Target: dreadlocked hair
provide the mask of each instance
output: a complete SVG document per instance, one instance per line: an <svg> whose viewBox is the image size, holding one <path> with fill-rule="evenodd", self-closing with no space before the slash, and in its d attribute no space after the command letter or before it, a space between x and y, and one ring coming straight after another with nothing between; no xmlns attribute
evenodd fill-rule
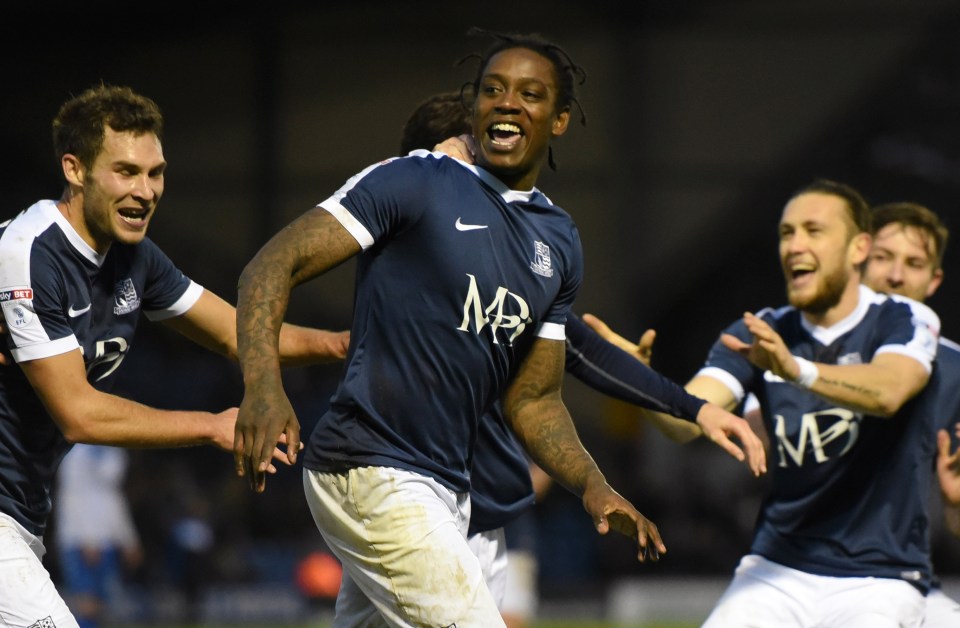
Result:
<svg viewBox="0 0 960 628"><path fill-rule="evenodd" d="M473 27L467 31L467 35L488 37L494 40L484 53L473 53L462 58L457 65L461 65L468 60L478 61L477 73L472 82L465 83L461 89L461 99L468 105L467 91L471 90L473 99L478 92L483 72L492 57L505 50L517 48L528 49L542 56L551 62L556 72L558 84L557 109L561 111L568 110L574 105L579 109L581 126L585 126L587 121L586 114L576 95L576 86L585 84L586 71L572 60L569 54L560 46L550 42L538 33L523 34L499 32ZM557 165L554 159L552 145L548 152L548 164L552 171L557 171Z"/></svg>

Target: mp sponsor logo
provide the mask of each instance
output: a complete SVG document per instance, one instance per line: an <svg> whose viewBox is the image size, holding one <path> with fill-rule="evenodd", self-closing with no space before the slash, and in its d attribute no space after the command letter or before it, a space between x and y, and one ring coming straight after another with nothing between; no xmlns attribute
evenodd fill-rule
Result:
<svg viewBox="0 0 960 628"><path fill-rule="evenodd" d="M97 340L95 348L95 353L93 357L87 365L87 373L88 377L92 376L95 369L103 368L103 372L97 374L94 381L99 381L109 376L117 369L124 359L129 349L129 345L126 339L121 337L102 340Z"/></svg>
<svg viewBox="0 0 960 628"><path fill-rule="evenodd" d="M851 450L858 439L862 415L845 408L833 408L815 412L805 413L800 417L798 429L789 432L786 419L781 415L774 415L774 433L779 458L778 465L784 469L791 462L801 468L808 457L818 464L841 457Z"/></svg>
<svg viewBox="0 0 960 628"><path fill-rule="evenodd" d="M485 328L489 326L494 344L499 344L498 333L502 330L506 335L506 344L511 345L532 321L529 305L522 297L501 286L497 290L492 300L486 305L480 294L475 275L466 274L470 278L467 295L463 308L463 318L458 330L466 332L470 330L470 324L472 320L475 333L479 334Z"/></svg>

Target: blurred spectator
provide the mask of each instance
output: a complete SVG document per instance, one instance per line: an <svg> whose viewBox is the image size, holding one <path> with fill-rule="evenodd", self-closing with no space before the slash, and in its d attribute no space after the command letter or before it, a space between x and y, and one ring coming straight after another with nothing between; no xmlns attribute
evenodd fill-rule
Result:
<svg viewBox="0 0 960 628"><path fill-rule="evenodd" d="M78 443L64 458L57 475L57 541L65 598L81 628L95 628L104 624L110 604L122 591L125 566L131 569L138 567L142 559L141 545L131 517L124 486L129 457L124 449Z"/></svg>

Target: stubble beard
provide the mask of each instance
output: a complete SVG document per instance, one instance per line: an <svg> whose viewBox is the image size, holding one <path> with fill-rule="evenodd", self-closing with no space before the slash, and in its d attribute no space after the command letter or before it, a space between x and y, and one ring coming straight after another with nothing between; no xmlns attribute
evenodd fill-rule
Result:
<svg viewBox="0 0 960 628"><path fill-rule="evenodd" d="M788 293L789 304L801 311L816 315L824 314L839 303L845 290L849 277L843 269L839 269L833 273L823 276L814 294L808 297L794 293Z"/></svg>

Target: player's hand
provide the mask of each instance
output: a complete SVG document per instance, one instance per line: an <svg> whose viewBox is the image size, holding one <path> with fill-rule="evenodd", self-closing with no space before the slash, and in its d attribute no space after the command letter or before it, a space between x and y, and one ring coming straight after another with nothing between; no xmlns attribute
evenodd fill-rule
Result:
<svg viewBox="0 0 960 628"><path fill-rule="evenodd" d="M612 330L606 323L594 315L588 313L581 316L582 320L586 324L605 340L627 352L647 366L651 365L653 345L656 337L656 331L650 328L644 332L637 343L633 343Z"/></svg>
<svg viewBox="0 0 960 628"><path fill-rule="evenodd" d="M222 426L215 437L214 444L225 451L232 452L235 435L235 427L238 415L238 408L230 408L216 415L220 425ZM272 458L287 464L287 454L278 447L274 447ZM267 467L266 472L271 474L275 474L277 469L271 462ZM281 442L285 443L285 435L281 434Z"/></svg>
<svg viewBox="0 0 960 628"><path fill-rule="evenodd" d="M332 361L341 361L345 359L349 350L350 333L349 329L344 331L334 332L327 331L323 332L322 344L323 344L322 354L328 359Z"/></svg>
<svg viewBox="0 0 960 628"><path fill-rule="evenodd" d="M476 144L474 138L469 134L464 134L457 137L451 137L436 145L433 150L441 152L449 156L469 164L475 164Z"/></svg>
<svg viewBox="0 0 960 628"><path fill-rule="evenodd" d="M607 534L611 529L624 535L635 539L638 545L638 560L643 562L647 559L656 561L667 551L656 525L645 517L628 501L616 492L600 477L598 480L588 483L583 495L583 505L593 519L596 530L602 535Z"/></svg>
<svg viewBox="0 0 960 628"><path fill-rule="evenodd" d="M960 447L952 453L950 452L951 442L950 434L945 430L939 430L937 436L938 453L936 462L937 476L944 499L954 506L960 506Z"/></svg>
<svg viewBox="0 0 960 628"><path fill-rule="evenodd" d="M238 413L234 434L233 447L236 474L241 477L247 477L252 490L259 493L265 490L266 473L272 473L271 457L282 460L291 465L295 464L297 455L301 448L299 423L280 382L272 384L248 385ZM277 442L286 444L286 452L280 451L276 446Z"/></svg>
<svg viewBox="0 0 960 628"><path fill-rule="evenodd" d="M701 408L696 418L697 423L706 437L726 451L740 462L746 461L753 474L757 476L767 471L764 443L751 428L748 421L731 413L712 403L706 403ZM731 436L742 444L742 448L732 441Z"/></svg>
<svg viewBox="0 0 960 628"><path fill-rule="evenodd" d="M770 371L774 374L788 381L795 381L800 373L799 365L780 335L767 323L760 318L747 311L743 316L743 320L748 330L753 336L753 341L749 344L730 334L721 334L721 342L728 348L742 355L758 368Z"/></svg>

